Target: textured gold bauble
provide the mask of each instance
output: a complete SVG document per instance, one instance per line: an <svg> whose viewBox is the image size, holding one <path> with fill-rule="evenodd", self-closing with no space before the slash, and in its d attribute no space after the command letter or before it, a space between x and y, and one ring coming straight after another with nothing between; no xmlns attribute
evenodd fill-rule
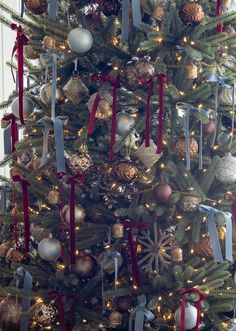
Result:
<svg viewBox="0 0 236 331"><path fill-rule="evenodd" d="M128 183L134 180L138 175L138 170L136 166L131 162L124 160L122 161L118 161L113 165L112 170L113 175L117 178L115 179Z"/></svg>
<svg viewBox="0 0 236 331"><path fill-rule="evenodd" d="M171 251L171 260L175 262L181 262L183 259L183 252L181 248L179 247L177 247L172 250Z"/></svg>
<svg viewBox="0 0 236 331"><path fill-rule="evenodd" d="M44 48L49 49L55 49L56 45L56 40L51 36L48 35L44 36L43 40L43 44Z"/></svg>
<svg viewBox="0 0 236 331"><path fill-rule="evenodd" d="M186 70L186 77L189 79L196 79L198 76L198 70L197 66L193 63L189 63L188 65L187 63Z"/></svg>
<svg viewBox="0 0 236 331"><path fill-rule="evenodd" d="M49 106L51 104L52 98L52 83L48 83L44 85L43 85L40 90L40 98L41 100L44 104ZM64 101L65 97L63 92L61 88L59 87L57 87L56 90L56 102L59 103Z"/></svg>
<svg viewBox="0 0 236 331"><path fill-rule="evenodd" d="M124 228L123 224L121 224L118 220L117 223L115 223L112 227L112 234L113 238L117 239L125 237L124 236Z"/></svg>
<svg viewBox="0 0 236 331"><path fill-rule="evenodd" d="M25 45L23 49L24 57L27 59L34 60L38 58L40 56L37 53L37 51L36 53L31 45Z"/></svg>
<svg viewBox="0 0 236 331"><path fill-rule="evenodd" d="M70 154L67 152L65 152L65 155L68 162L69 167L72 173L72 174L76 175L79 172L84 172L88 170L93 164L93 162L89 154L85 153L81 154L78 153Z"/></svg>
<svg viewBox="0 0 236 331"><path fill-rule="evenodd" d="M44 327L48 327L52 325L56 320L57 318L58 312L56 308L50 304L46 304L42 303L40 304L38 304L32 313L33 315L33 319L39 326Z"/></svg>
<svg viewBox="0 0 236 331"><path fill-rule="evenodd" d="M49 204L54 205L56 205L60 203L60 197L61 199L60 192L58 190L54 189L53 189L49 192L48 196L48 200Z"/></svg>
<svg viewBox="0 0 236 331"><path fill-rule="evenodd" d="M87 95L88 95L89 91L85 84L83 82L79 77L78 75L73 75L65 85L63 88L63 90L65 97L75 105L79 104L82 100L84 100Z"/></svg>
<svg viewBox="0 0 236 331"><path fill-rule="evenodd" d="M6 257L6 261L7 263L14 262L19 262L23 260L24 258L24 254L19 251L18 249L14 248L10 248L7 252Z"/></svg>
<svg viewBox="0 0 236 331"><path fill-rule="evenodd" d="M211 258L213 254L211 241L209 237L210 236L202 236L199 241L193 246L195 255L197 255L203 258Z"/></svg>
<svg viewBox="0 0 236 331"><path fill-rule="evenodd" d="M12 241L8 241L3 243L0 245L0 257L6 257L6 255L9 250L14 244L14 242Z"/></svg>
<svg viewBox="0 0 236 331"><path fill-rule="evenodd" d="M186 156L186 146L185 137L180 137L175 144L175 149L178 156L185 158ZM191 158L197 155L198 151L198 144L196 140L192 137L189 140L189 150L190 156Z"/></svg>
<svg viewBox="0 0 236 331"><path fill-rule="evenodd" d="M122 315L121 313L117 311L113 311L113 313L112 311L109 317L109 326L114 328L115 327L116 327L122 324Z"/></svg>
<svg viewBox="0 0 236 331"><path fill-rule="evenodd" d="M192 212L198 210L199 206L199 205L201 201L198 195L194 192L192 188L189 188L186 192L182 192L181 195L180 201L179 202L179 206L182 211L187 212Z"/></svg>
<svg viewBox="0 0 236 331"><path fill-rule="evenodd" d="M33 14L38 15L42 14L47 11L48 4L47 0L25 0L25 7Z"/></svg>
<svg viewBox="0 0 236 331"><path fill-rule="evenodd" d="M20 329L20 325L22 317L22 308L20 302L17 302L16 298L7 296L2 300L0 302L0 319L2 323L4 323L6 330L13 331L19 331Z"/></svg>
<svg viewBox="0 0 236 331"><path fill-rule="evenodd" d="M202 6L198 3L194 1L188 1L182 6L179 12L179 14L180 18L184 25L190 26L194 26L198 24L203 21L204 17L204 14Z"/></svg>

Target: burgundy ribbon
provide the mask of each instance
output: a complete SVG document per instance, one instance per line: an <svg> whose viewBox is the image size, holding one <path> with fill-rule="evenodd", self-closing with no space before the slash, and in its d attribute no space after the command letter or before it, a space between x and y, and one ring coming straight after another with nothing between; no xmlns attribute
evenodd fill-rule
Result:
<svg viewBox="0 0 236 331"><path fill-rule="evenodd" d="M216 5L216 16L218 17L222 15L222 0L217 0ZM217 24L217 33L220 34L223 32L223 23L221 22Z"/></svg>
<svg viewBox="0 0 236 331"><path fill-rule="evenodd" d="M199 331L200 313L200 305L201 301L205 299L205 295L204 295L196 288L191 288L189 289L183 288L176 292L181 295L182 298L181 303L181 318L180 331L185 331L185 314L186 300L185 295L188 294L194 293L198 295L198 299L196 302L197 314L196 329L194 330Z"/></svg>
<svg viewBox="0 0 236 331"><path fill-rule="evenodd" d="M30 186L30 183L24 179L19 176L13 176L12 179L13 182L18 182L21 184L22 190L23 209L24 217L24 239L25 249L25 253L28 253L30 250L29 245L30 247L30 223L29 219L28 200L28 186Z"/></svg>
<svg viewBox="0 0 236 331"><path fill-rule="evenodd" d="M13 204L13 219L14 223L13 224L13 229L14 241L17 249L18 247L19 249L18 234L18 230L17 213L17 207L15 201L15 182L13 182L12 196Z"/></svg>
<svg viewBox="0 0 236 331"><path fill-rule="evenodd" d="M224 197L225 200L230 201L230 200L233 201L231 208L232 216L233 219L236 224L236 197L231 193L229 192L225 194Z"/></svg>
<svg viewBox="0 0 236 331"><path fill-rule="evenodd" d="M18 94L19 102L19 117L21 124L24 124L23 107L23 102L24 82L24 58L23 51L24 45L28 45L28 38L24 35L22 26L21 25L17 26L18 25L14 23L10 25L12 30L16 30L17 33L16 42L13 48L12 53L11 62L12 60L14 55L17 50L18 60L18 90L19 96ZM14 81L15 81L14 75L13 73L13 69L11 66L11 69Z"/></svg>
<svg viewBox="0 0 236 331"><path fill-rule="evenodd" d="M63 293L59 291L55 290L48 293L48 296L50 300L55 300L55 303L57 307L59 313L61 330L63 331L67 331L65 314L64 301L63 303L64 298L69 299L71 300L70 315L70 322L69 331L72 331L73 326L74 310L74 295L71 295Z"/></svg>
<svg viewBox="0 0 236 331"><path fill-rule="evenodd" d="M153 78L149 83L148 94L147 92L146 109L146 118L145 135L145 147L150 147L150 106L151 96L153 92L154 87L154 83Z"/></svg>
<svg viewBox="0 0 236 331"><path fill-rule="evenodd" d="M73 265L75 264L76 260L76 247L75 228L75 187L77 183L77 179L78 180L83 183L85 178L83 174L80 173L70 178L70 224L69 235L70 233L70 264Z"/></svg>
<svg viewBox="0 0 236 331"><path fill-rule="evenodd" d="M16 122L16 118L14 114L7 114L9 115L5 115L2 119L6 121L11 121L11 138L12 152L15 151L15 145L18 141L18 127Z"/></svg>
<svg viewBox="0 0 236 331"><path fill-rule="evenodd" d="M126 220L121 223L123 224L125 229L128 230L128 241L130 253L131 253L132 269L133 282L135 286L140 287L141 287L141 279L138 264L137 255L137 251L138 237L136 237L136 241L134 241L132 230L137 228L139 233L142 229L146 229L148 227L148 223L145 222L135 223L129 220Z"/></svg>
<svg viewBox="0 0 236 331"><path fill-rule="evenodd" d="M101 0L98 0L98 8L97 21L99 21L101 17ZM95 7L94 0L91 1L92 9L92 16L94 19L95 15Z"/></svg>
<svg viewBox="0 0 236 331"><path fill-rule="evenodd" d="M115 154L113 150L116 140L116 111L117 93L117 89L121 87L120 83L118 79L112 76L102 73L96 73L91 77L92 81L96 82L98 79L100 82L100 87L106 82L110 83L113 87L113 93L112 114L111 135L110 141L109 156L110 160L111 159L113 158ZM92 110L90 114L89 122L88 127L88 134L92 134L94 129L94 125L96 114L97 108L100 98L97 93L97 95L94 102Z"/></svg>

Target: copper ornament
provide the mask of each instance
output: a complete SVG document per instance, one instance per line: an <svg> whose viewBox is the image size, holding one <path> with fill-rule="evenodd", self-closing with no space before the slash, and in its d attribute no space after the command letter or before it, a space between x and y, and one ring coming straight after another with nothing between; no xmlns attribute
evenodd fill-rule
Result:
<svg viewBox="0 0 236 331"><path fill-rule="evenodd" d="M187 157L186 156L186 146L185 137L182 137L178 139L175 144L175 148L177 155L178 155L183 158ZM189 150L190 156L191 158L197 155L198 151L198 144L196 140L192 137L189 140Z"/></svg>
<svg viewBox="0 0 236 331"><path fill-rule="evenodd" d="M7 263L14 262L19 262L23 260L24 258L24 254L22 253L17 249L13 247L14 248L10 248L7 252L6 257L6 261Z"/></svg>
<svg viewBox="0 0 236 331"><path fill-rule="evenodd" d="M25 0L25 7L33 14L38 15L42 14L47 11L48 4L47 0Z"/></svg>
<svg viewBox="0 0 236 331"><path fill-rule="evenodd" d="M12 241L6 241L8 242L3 242L0 246L0 257L6 257L6 255L9 250L14 244L14 242Z"/></svg>
<svg viewBox="0 0 236 331"><path fill-rule="evenodd" d="M88 94L89 92L86 86L83 82L78 76L79 75L73 75L66 84L63 88L63 90L65 97L75 105L79 104Z"/></svg>
<svg viewBox="0 0 236 331"><path fill-rule="evenodd" d="M200 238L200 239L193 247L195 255L197 255L203 258L211 258L213 254L211 241L209 237L210 236L204 236Z"/></svg>
<svg viewBox="0 0 236 331"><path fill-rule="evenodd" d="M182 6L179 12L179 14L180 18L184 25L191 26L193 27L203 21L204 17L204 14L202 6L198 3L194 1L188 1Z"/></svg>

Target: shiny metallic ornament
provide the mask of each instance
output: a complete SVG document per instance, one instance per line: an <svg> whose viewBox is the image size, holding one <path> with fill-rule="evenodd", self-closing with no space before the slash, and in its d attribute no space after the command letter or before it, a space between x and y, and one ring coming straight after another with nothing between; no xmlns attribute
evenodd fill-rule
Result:
<svg viewBox="0 0 236 331"><path fill-rule="evenodd" d="M77 226L82 224L83 223L84 223L86 217L86 213L84 208L80 205L75 205L75 223ZM61 212L61 216L66 225L68 225L69 227L70 221L70 207L69 205L65 205L62 209Z"/></svg>
<svg viewBox="0 0 236 331"><path fill-rule="evenodd" d="M196 65L192 62L188 64L187 63L186 70L186 76L188 79L192 79L192 80L197 78L198 76L198 69Z"/></svg>
<svg viewBox="0 0 236 331"><path fill-rule="evenodd" d="M48 196L48 200L49 204L54 205L56 205L60 203L61 197L60 192L58 190L54 189L53 189L49 192Z"/></svg>
<svg viewBox="0 0 236 331"><path fill-rule="evenodd" d="M232 2L232 0L221 0L221 5L223 12L227 11L230 7Z"/></svg>
<svg viewBox="0 0 236 331"><path fill-rule="evenodd" d="M51 36L48 35L44 36L43 40L43 44L44 48L49 49L55 49L56 47L56 40Z"/></svg>
<svg viewBox="0 0 236 331"><path fill-rule="evenodd" d="M42 327L49 327L54 323L56 322L58 313L57 309L53 306L54 305L41 303L36 306L37 307L32 311L33 319L37 324L38 325Z"/></svg>
<svg viewBox="0 0 236 331"><path fill-rule="evenodd" d="M40 15L47 11L48 4L47 0L25 0L25 6L32 14L36 15Z"/></svg>
<svg viewBox="0 0 236 331"><path fill-rule="evenodd" d="M46 238L48 238L50 234L50 230L44 227L43 226L43 225L35 223L32 223L30 227L30 231L31 235L34 239L35 241L39 242Z"/></svg>
<svg viewBox="0 0 236 331"><path fill-rule="evenodd" d="M120 136L128 134L135 126L135 121L133 117L129 114L125 112L122 112L117 114L117 123L116 121L117 127L117 134L122 135Z"/></svg>
<svg viewBox="0 0 236 331"><path fill-rule="evenodd" d="M115 328L121 325L122 323L122 315L121 313L117 311L113 311L113 313L112 311L109 317L109 325L111 328Z"/></svg>
<svg viewBox="0 0 236 331"><path fill-rule="evenodd" d="M182 211L187 212L193 212L199 209L199 205L201 201L199 197L193 190L193 188L189 188L186 192L182 192L181 195L180 201L179 202L179 206Z"/></svg>
<svg viewBox="0 0 236 331"><path fill-rule="evenodd" d="M96 113L96 118L103 120L107 119L108 118L112 115L112 104L113 100L112 95L108 92L104 92L100 97L100 101L99 101ZM88 101L88 108L90 112L92 111L94 102L97 95L97 93L96 93L92 95L91 96Z"/></svg>
<svg viewBox="0 0 236 331"><path fill-rule="evenodd" d="M46 105L51 105L52 97L52 83L47 83L41 87L40 92L40 98L42 102ZM65 97L63 92L61 88L59 87L57 87L56 90L56 102L59 103L64 101Z"/></svg>
<svg viewBox="0 0 236 331"><path fill-rule="evenodd" d="M101 264L101 260L103 259L103 267L105 272L109 275L111 275L115 273L115 266L114 259L112 257L108 256L105 256L104 258L103 254L102 254L98 256L98 263ZM122 267L123 263L123 258L121 254L118 258L118 269L120 269Z"/></svg>
<svg viewBox="0 0 236 331"><path fill-rule="evenodd" d="M24 151L18 152L17 155L17 163L24 165L26 165L32 160L33 156L33 150L26 150Z"/></svg>
<svg viewBox="0 0 236 331"><path fill-rule="evenodd" d="M39 57L38 53L34 51L33 47L30 45L25 45L23 49L24 57L27 59L31 60L35 60L35 59L39 58Z"/></svg>
<svg viewBox="0 0 236 331"><path fill-rule="evenodd" d="M112 227L112 234L113 238L118 239L119 239L124 237L124 228L123 224L121 224L118 220L117 223L115 223Z"/></svg>
<svg viewBox="0 0 236 331"><path fill-rule="evenodd" d="M79 27L70 31L67 41L69 46L71 50L77 53L84 53L88 51L89 51L92 46L93 42L93 38L90 32L87 30L81 27Z"/></svg>
<svg viewBox="0 0 236 331"><path fill-rule="evenodd" d="M56 239L51 237L52 238L46 238L41 241L40 242L38 246L38 253L40 257L44 260L51 262L53 262L57 260L60 257L61 253L61 246L60 242Z"/></svg>
<svg viewBox="0 0 236 331"><path fill-rule="evenodd" d="M181 137L176 141L175 146L176 154L183 158L187 157L186 156L186 146L185 137ZM189 150L190 156L191 158L197 155L198 151L198 144L196 140L192 137L190 137L189 142Z"/></svg>
<svg viewBox="0 0 236 331"><path fill-rule="evenodd" d="M128 183L133 181L138 175L138 170L136 166L131 162L124 160L120 161L118 161L114 164L112 168L112 172L116 179L120 180L121 181L126 182Z"/></svg>
<svg viewBox="0 0 236 331"><path fill-rule="evenodd" d="M233 89L230 89L224 88L221 92L219 96L219 101L221 104L232 105L233 97ZM235 88L234 95L234 105L236 105L236 90Z"/></svg>
<svg viewBox="0 0 236 331"><path fill-rule="evenodd" d="M204 14L203 9L201 5L195 1L188 1L182 6L179 12L179 16L184 25L191 26L195 26L203 21L204 17Z"/></svg>
<svg viewBox="0 0 236 331"><path fill-rule="evenodd" d="M6 241L8 242L3 242L0 246L0 257L4 257L5 258L7 253L9 250L14 244L14 242L12 241Z"/></svg>
<svg viewBox="0 0 236 331"><path fill-rule="evenodd" d="M73 75L66 84L63 88L63 90L65 97L75 105L79 104L84 98L88 95L89 91L85 84L83 82L79 77L78 75Z"/></svg>
<svg viewBox="0 0 236 331"><path fill-rule="evenodd" d="M26 120L30 115L31 115L34 110L34 103L28 97L24 96L23 99L23 115ZM16 97L12 102L11 106L11 110L14 115L18 118L19 118L19 97Z"/></svg>
<svg viewBox="0 0 236 331"><path fill-rule="evenodd" d="M93 164L93 162L89 154L85 153L81 154L77 153L73 154L69 154L68 152L65 152L66 159L67 161L71 172L75 175L79 172L84 172L88 170Z"/></svg>

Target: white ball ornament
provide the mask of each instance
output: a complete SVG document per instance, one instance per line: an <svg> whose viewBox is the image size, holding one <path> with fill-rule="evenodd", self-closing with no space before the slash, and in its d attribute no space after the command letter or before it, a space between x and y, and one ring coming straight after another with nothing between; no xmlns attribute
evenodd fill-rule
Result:
<svg viewBox="0 0 236 331"><path fill-rule="evenodd" d="M59 241L57 239L50 237L51 238L46 238L41 241L40 242L38 246L38 253L40 257L44 260L51 262L55 261L60 257L61 251L61 245Z"/></svg>
<svg viewBox="0 0 236 331"><path fill-rule="evenodd" d="M91 33L87 30L81 27L79 27L70 31L67 41L69 46L71 50L77 53L84 53L90 50L92 46L93 42L93 38Z"/></svg>
<svg viewBox="0 0 236 331"><path fill-rule="evenodd" d="M117 127L117 134L122 136L127 134L133 129L135 125L135 121L133 117L129 114L125 112L122 112L117 115L117 123L116 121Z"/></svg>
<svg viewBox="0 0 236 331"><path fill-rule="evenodd" d="M25 118L31 115L31 114L34 110L34 104L28 97L24 96L23 99L23 117ZM12 102L11 106L11 110L14 115L18 118L19 118L19 97L16 97Z"/></svg>
<svg viewBox="0 0 236 331"><path fill-rule="evenodd" d="M218 169L218 173L217 173L216 177L221 183L226 184L231 184L235 182L236 182L236 157L233 157L229 152L226 156L221 159L221 163Z"/></svg>
<svg viewBox="0 0 236 331"><path fill-rule="evenodd" d="M187 303L185 307L185 330L190 330L196 327L197 321L197 311L196 307L192 306L191 304ZM182 307L180 306L175 313L175 318L176 324L178 328L181 326L181 311Z"/></svg>

